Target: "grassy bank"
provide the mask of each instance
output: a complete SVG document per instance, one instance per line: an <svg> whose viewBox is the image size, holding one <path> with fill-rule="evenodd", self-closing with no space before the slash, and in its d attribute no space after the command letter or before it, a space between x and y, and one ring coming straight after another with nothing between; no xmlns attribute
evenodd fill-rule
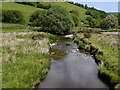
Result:
<svg viewBox="0 0 120 90"><path fill-rule="evenodd" d="M99 34L91 33L91 36L90 38L85 38L85 36L90 36L90 35L86 35L82 33L78 33L76 37L74 38L75 42L77 42L79 46L80 49L83 49L91 53L97 61L99 68L99 74L103 76L101 77L106 79L106 80L111 82L111 85L119 83L118 72L119 71L118 60L119 55L118 52L118 46L119 44L118 39L118 35L106 34ZM103 62L105 63L102 63Z"/></svg>
<svg viewBox="0 0 120 90"><path fill-rule="evenodd" d="M52 35L48 33L41 32L25 31L26 26L21 27L21 25L15 24L7 24L3 23L3 28L2 33L0 33L1 38L2 36L2 44L0 45L2 49L1 48L2 56L2 88L32 88L36 81L40 81L41 79L45 78L46 75L50 66L50 59L48 55L49 53L49 45L50 41L59 39L58 38L58 37L54 35ZM37 36L37 39L32 39L33 37Z"/></svg>

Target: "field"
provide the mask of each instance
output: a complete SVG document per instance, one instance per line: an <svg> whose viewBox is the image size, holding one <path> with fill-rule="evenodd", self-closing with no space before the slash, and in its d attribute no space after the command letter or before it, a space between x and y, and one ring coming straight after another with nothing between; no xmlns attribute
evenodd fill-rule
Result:
<svg viewBox="0 0 120 90"><path fill-rule="evenodd" d="M2 2L2 10L18 10L22 12L26 20L29 20L30 15L37 10L45 10L41 8L36 8L32 6L24 5L10 2ZM63 2L52 2L50 3L54 6L55 5L61 6L65 8L69 11L73 10L77 10L79 13L79 17L81 20L85 20L87 16L86 14L85 16L85 12L86 10L77 6L67 3ZM43 4L50 4L48 2L44 2Z"/></svg>
<svg viewBox="0 0 120 90"><path fill-rule="evenodd" d="M118 83L119 82L118 73L119 69L118 62L118 58L119 56L118 51L119 41L118 43L119 38L118 40L119 35L107 34L99 34L91 33L91 37L89 38L84 38L84 34L83 33L79 33L75 39L79 44L80 39L84 40L84 42L89 43L91 43L91 45L98 49L101 52L103 52L103 56L98 54L95 55L97 58L103 60L105 66L103 66L100 68L98 69L100 69L100 73L101 73L110 77L109 80L110 78L110 82ZM86 47L90 46L88 45L89 46L85 45L86 46L83 45L77 44L79 45L85 47L83 48L89 51L90 50ZM85 39L82 39L83 38Z"/></svg>
<svg viewBox="0 0 120 90"><path fill-rule="evenodd" d="M36 8L32 6L24 5L11 2L2 2L2 10L18 10L22 12L24 16L25 20L27 20L28 21L32 13L33 13L37 10L44 10L40 8Z"/></svg>

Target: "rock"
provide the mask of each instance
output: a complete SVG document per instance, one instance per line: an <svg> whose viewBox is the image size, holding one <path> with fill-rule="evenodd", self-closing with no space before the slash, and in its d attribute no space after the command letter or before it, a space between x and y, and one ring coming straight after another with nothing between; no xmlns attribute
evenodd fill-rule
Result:
<svg viewBox="0 0 120 90"><path fill-rule="evenodd" d="M82 54L78 53L77 56L80 56Z"/></svg>
<svg viewBox="0 0 120 90"><path fill-rule="evenodd" d="M77 52L75 50L71 50L72 54L73 53Z"/></svg>
<svg viewBox="0 0 120 90"><path fill-rule="evenodd" d="M73 34L69 34L71 35L66 35L63 37L68 38L72 38L73 36Z"/></svg>
<svg viewBox="0 0 120 90"><path fill-rule="evenodd" d="M73 47L73 49L76 49L78 47Z"/></svg>
<svg viewBox="0 0 120 90"><path fill-rule="evenodd" d="M79 49L76 49L76 51L79 51Z"/></svg>
<svg viewBox="0 0 120 90"><path fill-rule="evenodd" d="M55 61L52 62L55 63Z"/></svg>
<svg viewBox="0 0 120 90"><path fill-rule="evenodd" d="M51 46L50 47L54 46L55 45L57 44L53 43L49 45Z"/></svg>
<svg viewBox="0 0 120 90"><path fill-rule="evenodd" d="M72 43L67 42L66 45L68 46Z"/></svg>
<svg viewBox="0 0 120 90"><path fill-rule="evenodd" d="M56 53L52 52L51 52L52 55Z"/></svg>
<svg viewBox="0 0 120 90"><path fill-rule="evenodd" d="M68 51L65 52L68 53Z"/></svg>

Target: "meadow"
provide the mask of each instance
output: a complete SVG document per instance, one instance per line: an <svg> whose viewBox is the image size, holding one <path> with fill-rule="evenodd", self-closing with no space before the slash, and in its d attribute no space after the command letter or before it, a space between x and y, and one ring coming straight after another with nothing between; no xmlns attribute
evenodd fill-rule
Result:
<svg viewBox="0 0 120 90"><path fill-rule="evenodd" d="M21 25L15 24L11 24L3 23L3 26L2 33L0 33L0 35L2 38L2 42L0 45L2 52L2 87L5 88L31 88L34 86L36 82L40 82L46 75L50 66L50 59L48 55L49 55L49 47L50 41L54 40L55 38L58 39L58 37L54 35L48 33L31 31L25 31L26 26L24 26L21 28L20 29ZM41 39L33 40L32 37L37 35L41 36ZM7 29L6 27L7 25Z"/></svg>

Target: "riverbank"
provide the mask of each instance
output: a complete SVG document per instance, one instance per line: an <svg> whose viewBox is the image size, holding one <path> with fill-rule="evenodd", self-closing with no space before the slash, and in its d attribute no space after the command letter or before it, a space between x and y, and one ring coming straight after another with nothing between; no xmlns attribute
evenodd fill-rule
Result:
<svg viewBox="0 0 120 90"><path fill-rule="evenodd" d="M86 51L91 53L95 59L97 64L98 64L99 74L101 77L102 75L103 80L108 81L111 87L115 87L115 85L119 83L118 72L119 71L118 60L119 55L118 54L118 45L119 47L118 39L118 35L106 34L99 34L95 33L87 34L79 33L74 37L74 41L79 45L79 49L84 49ZM117 86L118 88L119 86L119 85Z"/></svg>
<svg viewBox="0 0 120 90"><path fill-rule="evenodd" d="M31 88L37 83L35 82L39 82L44 78L45 78L48 71L48 69L50 66L51 61L49 55L49 45L51 41L59 39L58 38L58 36L47 33L41 32L26 31L24 30L28 27L27 26L15 24L3 24L3 28L1 33L0 34L0 35L2 39L1 47L2 55L2 88Z"/></svg>

